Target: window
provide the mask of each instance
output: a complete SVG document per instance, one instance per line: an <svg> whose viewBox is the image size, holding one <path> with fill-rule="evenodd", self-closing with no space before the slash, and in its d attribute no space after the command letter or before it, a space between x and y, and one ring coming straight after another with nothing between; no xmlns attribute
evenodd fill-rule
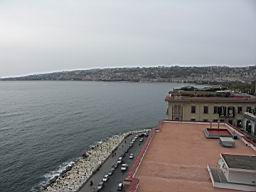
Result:
<svg viewBox="0 0 256 192"><path fill-rule="evenodd" d="M195 121L194 117L192 120L191 118L191 121Z"/></svg>
<svg viewBox="0 0 256 192"><path fill-rule="evenodd" d="M234 117L235 115L235 108L233 106L229 106L231 107L228 107L228 117Z"/></svg>
<svg viewBox="0 0 256 192"><path fill-rule="evenodd" d="M232 120L228 120L228 123L231 125L233 125L233 121Z"/></svg>
<svg viewBox="0 0 256 192"><path fill-rule="evenodd" d="M246 111L251 113L251 107L247 107L246 110Z"/></svg>
<svg viewBox="0 0 256 192"><path fill-rule="evenodd" d="M224 119L220 119L220 122L224 122L225 120Z"/></svg>
<svg viewBox="0 0 256 192"><path fill-rule="evenodd" d="M218 106L214 106L214 114L218 114Z"/></svg>
<svg viewBox="0 0 256 192"><path fill-rule="evenodd" d="M226 117L226 113L227 111L225 106L220 106L218 109L219 116L222 117Z"/></svg>
<svg viewBox="0 0 256 192"><path fill-rule="evenodd" d="M242 113L242 107L240 105L238 108L238 112L237 110L238 114L240 114Z"/></svg>
<svg viewBox="0 0 256 192"><path fill-rule="evenodd" d="M191 113L196 113L196 106L191 106Z"/></svg>
<svg viewBox="0 0 256 192"><path fill-rule="evenodd" d="M237 120L237 127L242 128L242 120Z"/></svg>
<svg viewBox="0 0 256 192"><path fill-rule="evenodd" d="M204 106L204 113L207 114L208 114L208 106Z"/></svg>
<svg viewBox="0 0 256 192"><path fill-rule="evenodd" d="M218 122L218 119L214 119L213 122Z"/></svg>
<svg viewBox="0 0 256 192"><path fill-rule="evenodd" d="M207 122L208 122L208 119L205 119L202 121Z"/></svg>

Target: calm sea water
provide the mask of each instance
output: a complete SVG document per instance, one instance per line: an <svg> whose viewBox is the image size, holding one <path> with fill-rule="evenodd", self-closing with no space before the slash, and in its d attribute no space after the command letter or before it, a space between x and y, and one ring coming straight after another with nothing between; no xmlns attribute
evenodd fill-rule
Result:
<svg viewBox="0 0 256 192"><path fill-rule="evenodd" d="M184 84L162 83L152 83L84 82L53 82L47 81L41 82L0 82L0 192L22 192L37 191L39 185L61 170L67 164L76 158L80 156L83 151L100 139L129 130L151 127L155 126L159 120L165 117L165 105L164 98L168 91L174 88L184 86Z"/></svg>

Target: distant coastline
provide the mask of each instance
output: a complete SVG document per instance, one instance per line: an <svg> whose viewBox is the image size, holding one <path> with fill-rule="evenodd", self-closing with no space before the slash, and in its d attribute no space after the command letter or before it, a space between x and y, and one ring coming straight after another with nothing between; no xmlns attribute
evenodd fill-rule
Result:
<svg viewBox="0 0 256 192"><path fill-rule="evenodd" d="M0 80L5 81L71 81L108 81L113 82L117 81L138 82L163 82L186 83L216 84L224 82L233 82L250 83L255 81L256 71L256 65L252 66L246 67L223 67L219 66L197 67L182 67L178 66L166 67L144 67L122 68L116 68L94 69L84 70L64 71L58 72L37 74L15 77L0 78Z"/></svg>
<svg viewBox="0 0 256 192"><path fill-rule="evenodd" d="M82 70L66 71L29 75L16 77L0 78L0 81L86 81L121 82L129 82L152 83L188 83L210 85L219 85L224 86L230 89L237 91L245 92L251 94L255 94L256 84L256 65L253 66L241 67L211 66L205 67L182 67L178 66L166 67L158 66L160 67L144 67L122 68L114 68L96 69Z"/></svg>

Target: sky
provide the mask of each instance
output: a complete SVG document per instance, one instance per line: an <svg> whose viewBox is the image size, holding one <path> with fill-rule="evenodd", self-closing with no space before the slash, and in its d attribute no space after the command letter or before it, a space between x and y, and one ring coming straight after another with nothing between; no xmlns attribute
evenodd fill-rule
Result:
<svg viewBox="0 0 256 192"><path fill-rule="evenodd" d="M169 66L173 65L192 66L220 65L235 66L256 65L256 0L250 0L128 0L45 0L41 1L29 0L0 0L0 77L27 74L77 69L144 66Z"/></svg>

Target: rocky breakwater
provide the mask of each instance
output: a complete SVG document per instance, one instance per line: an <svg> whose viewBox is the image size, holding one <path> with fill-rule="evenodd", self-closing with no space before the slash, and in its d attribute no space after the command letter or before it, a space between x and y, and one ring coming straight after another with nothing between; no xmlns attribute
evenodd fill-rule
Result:
<svg viewBox="0 0 256 192"><path fill-rule="evenodd" d="M49 183L49 185L44 187L45 188L40 191L45 192L74 192L78 190L91 176L101 165L112 153L118 146L122 142L124 138L131 134L141 132L146 130L142 130L138 131L134 131L125 133L120 135L116 135L107 139L103 142L99 142L88 151L81 157L71 166L59 176Z"/></svg>

